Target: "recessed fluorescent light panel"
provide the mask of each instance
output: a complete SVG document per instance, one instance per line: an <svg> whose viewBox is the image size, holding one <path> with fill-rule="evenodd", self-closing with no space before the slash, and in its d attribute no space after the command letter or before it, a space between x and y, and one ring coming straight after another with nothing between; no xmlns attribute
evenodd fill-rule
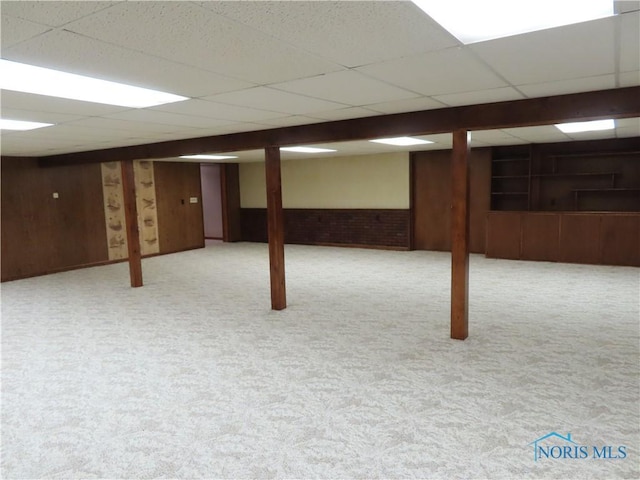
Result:
<svg viewBox="0 0 640 480"><path fill-rule="evenodd" d="M424 144L430 144L435 142L409 137L396 137L394 138L386 138L380 139L370 140L370 142L380 143L385 144L397 146L408 146Z"/></svg>
<svg viewBox="0 0 640 480"><path fill-rule="evenodd" d="M558 129L565 133L573 133L593 131L606 130L610 130L615 128L615 121L612 119L608 119L606 120L602 120L582 122L576 122L560 124L555 125Z"/></svg>
<svg viewBox="0 0 640 480"><path fill-rule="evenodd" d="M0 119L0 130L14 130L21 131L32 130L45 127L51 126L54 124L37 122L15 120L5 119Z"/></svg>
<svg viewBox="0 0 640 480"><path fill-rule="evenodd" d="M237 156L219 155L218 155L196 154L198 155L190 155L180 156L180 158L190 159L205 160L222 160L238 158Z"/></svg>
<svg viewBox="0 0 640 480"><path fill-rule="evenodd" d="M614 0L457 0L453 1L439 0L413 0L413 3L426 12L429 16L463 43L468 44L535 31L593 20L614 15Z"/></svg>
<svg viewBox="0 0 640 480"><path fill-rule="evenodd" d="M284 151L302 153L319 153L332 152L336 152L337 150L322 148L298 146L294 147L281 147L280 150Z"/></svg>
<svg viewBox="0 0 640 480"><path fill-rule="evenodd" d="M0 89L57 97L76 100L134 108L143 108L181 101L189 98L172 94L69 73L0 59Z"/></svg>

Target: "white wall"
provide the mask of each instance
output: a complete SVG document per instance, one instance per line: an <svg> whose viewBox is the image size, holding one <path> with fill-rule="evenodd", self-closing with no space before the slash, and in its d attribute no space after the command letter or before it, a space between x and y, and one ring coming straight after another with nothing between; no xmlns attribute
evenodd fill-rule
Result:
<svg viewBox="0 0 640 480"><path fill-rule="evenodd" d="M323 159L293 160L282 162L282 188L284 208L367 208L408 209L410 204L409 191L409 153L404 151L395 153L346 157L335 157ZM266 193L264 163L242 163L240 167L241 208L266 208Z"/></svg>

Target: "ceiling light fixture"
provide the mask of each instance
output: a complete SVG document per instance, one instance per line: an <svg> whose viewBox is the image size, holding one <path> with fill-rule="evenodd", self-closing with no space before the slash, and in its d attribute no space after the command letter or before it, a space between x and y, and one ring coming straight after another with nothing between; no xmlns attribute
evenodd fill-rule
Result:
<svg viewBox="0 0 640 480"><path fill-rule="evenodd" d="M94 78L0 59L0 89L90 102L134 108L143 108L186 100L186 97L158 91Z"/></svg>
<svg viewBox="0 0 640 480"><path fill-rule="evenodd" d="M464 44L468 44L566 25L578 23L614 15L613 0L503 0L459 0L453 1L431 0L411 0L422 10Z"/></svg>
<svg viewBox="0 0 640 480"><path fill-rule="evenodd" d="M281 147L280 150L289 152L306 153L320 153L331 152L335 152L338 150L313 147L295 146L297 147Z"/></svg>
<svg viewBox="0 0 640 480"><path fill-rule="evenodd" d="M605 120L601 120L581 122L576 122L560 124L555 125L558 129L565 133L573 133L593 131L606 130L610 130L615 128L615 121L612 119L607 119Z"/></svg>
<svg viewBox="0 0 640 480"><path fill-rule="evenodd" d="M423 144L430 144L435 142L409 137L396 137L394 138L384 138L380 139L370 140L368 141L372 142L391 145L398 146L409 146Z"/></svg>
<svg viewBox="0 0 640 480"><path fill-rule="evenodd" d="M188 155L180 156L180 158L190 159L207 160L220 160L233 159L238 158L237 156L223 155L215 155L201 154L197 154L195 155Z"/></svg>
<svg viewBox="0 0 640 480"><path fill-rule="evenodd" d="M0 119L0 130L11 130L24 131L37 129L46 127L54 125L50 123L45 123L37 122L16 120L4 119Z"/></svg>

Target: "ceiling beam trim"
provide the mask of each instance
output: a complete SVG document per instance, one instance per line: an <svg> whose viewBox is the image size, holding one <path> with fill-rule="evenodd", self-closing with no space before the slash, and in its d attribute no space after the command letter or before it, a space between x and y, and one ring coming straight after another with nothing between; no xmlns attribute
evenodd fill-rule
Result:
<svg viewBox="0 0 640 480"><path fill-rule="evenodd" d="M262 149L268 147L360 140L390 136L448 133L458 129L483 130L554 124L566 122L595 120L609 118L626 118L640 116L640 86L616 89L448 108L386 115L256 131L153 143L148 144L40 157L39 162L41 166L58 166L79 163L94 163L118 160L168 158L183 155L205 153L221 153L245 150Z"/></svg>

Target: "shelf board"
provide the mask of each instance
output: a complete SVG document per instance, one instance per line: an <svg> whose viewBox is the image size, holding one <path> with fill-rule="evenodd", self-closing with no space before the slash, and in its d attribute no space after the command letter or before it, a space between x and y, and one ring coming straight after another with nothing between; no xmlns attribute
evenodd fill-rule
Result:
<svg viewBox="0 0 640 480"><path fill-rule="evenodd" d="M496 163L507 162L528 162L530 161L529 157L525 157L523 158L514 158L492 159L492 162Z"/></svg>
<svg viewBox="0 0 640 480"><path fill-rule="evenodd" d="M553 177L580 177L587 176L585 177L600 176L614 176L620 174L616 172L605 172L601 173L591 172L583 172L581 173L559 173L537 174L532 174L532 177L552 178Z"/></svg>
<svg viewBox="0 0 640 480"><path fill-rule="evenodd" d="M595 193L600 192L604 193L609 192L630 193L635 192L640 192L640 189L628 188L605 188L601 189L577 189L571 190L576 193L586 192L590 192Z"/></svg>
<svg viewBox="0 0 640 480"><path fill-rule="evenodd" d="M530 176L526 175L497 175L490 178L495 179L526 179Z"/></svg>
<svg viewBox="0 0 640 480"><path fill-rule="evenodd" d="M529 195L529 193L527 192L492 192L491 195L511 195L515 196L520 195Z"/></svg>

